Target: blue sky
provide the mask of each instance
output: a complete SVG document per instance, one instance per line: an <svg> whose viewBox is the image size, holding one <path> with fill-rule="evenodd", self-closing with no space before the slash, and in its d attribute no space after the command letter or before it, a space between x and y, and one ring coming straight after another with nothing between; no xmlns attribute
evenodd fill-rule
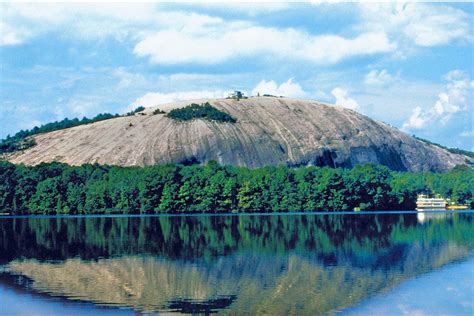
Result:
<svg viewBox="0 0 474 316"><path fill-rule="evenodd" d="M240 89L250 94L260 92L321 101L341 105L390 124L406 132L449 146L473 150L474 37L473 30L474 3L375 3L297 3L165 4L70 4L1 4L0 21L0 137L31 127L66 117L90 117L102 112L122 113L139 105L150 106L181 99L224 96L229 90Z"/></svg>

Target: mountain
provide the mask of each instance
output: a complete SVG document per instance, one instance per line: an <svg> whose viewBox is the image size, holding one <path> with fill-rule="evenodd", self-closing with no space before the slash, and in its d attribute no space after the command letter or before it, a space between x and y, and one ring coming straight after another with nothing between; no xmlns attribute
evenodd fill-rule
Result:
<svg viewBox="0 0 474 316"><path fill-rule="evenodd" d="M269 165L283 165L295 166L310 165L340 167L351 167L357 164L374 163L385 165L394 170L423 171L446 171L457 165L473 165L474 159L416 139L387 124L373 120L354 111L338 106L328 105L313 101L271 97L254 97L240 100L230 99L193 100L197 103L209 102L213 107L232 116L237 122L221 122L198 119L187 121L173 119L162 113L153 114L157 108L165 112L188 105L191 101L172 103L153 108L148 108L131 116L123 116L83 125L32 136L38 145L8 155L7 159L12 162L33 165L43 162L59 161L73 165L88 163L110 164L124 166L139 166L169 163L201 163L214 160L222 164L230 164L254 168Z"/></svg>

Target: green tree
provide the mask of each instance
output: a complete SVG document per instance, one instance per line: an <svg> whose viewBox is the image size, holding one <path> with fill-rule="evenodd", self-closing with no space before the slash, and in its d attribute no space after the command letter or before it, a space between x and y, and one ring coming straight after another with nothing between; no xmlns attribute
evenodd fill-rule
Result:
<svg viewBox="0 0 474 316"><path fill-rule="evenodd" d="M39 183L35 194L32 198L28 208L32 209L35 213L47 214L58 213L60 214L65 212L68 210L63 208L65 200L64 188L63 188L59 177L55 177L53 178L49 178Z"/></svg>

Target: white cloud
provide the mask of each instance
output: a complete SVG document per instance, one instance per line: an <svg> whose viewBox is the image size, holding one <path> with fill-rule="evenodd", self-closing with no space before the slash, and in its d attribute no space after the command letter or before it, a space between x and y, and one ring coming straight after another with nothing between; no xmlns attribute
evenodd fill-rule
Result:
<svg viewBox="0 0 474 316"><path fill-rule="evenodd" d="M411 115L407 121L403 124L402 129L403 130L417 129L421 129L425 127L429 121L429 117L424 113L421 107L417 106L413 110Z"/></svg>
<svg viewBox="0 0 474 316"><path fill-rule="evenodd" d="M185 2L181 4L187 4L191 7L200 7L213 10L220 10L228 12L230 11L235 12L248 14L250 16L254 16L260 14L267 14L287 9L291 3L285 2L279 2L271 1L267 1L249 2L231 2L201 1Z"/></svg>
<svg viewBox="0 0 474 316"><path fill-rule="evenodd" d="M463 11L446 5L421 3L381 3L377 4L372 2L359 4L360 17L361 23L355 28L360 31L379 30L388 34L397 42L402 44L402 46L409 46L414 45L428 47L447 44L455 40L472 40L472 35L470 29L470 21L471 17Z"/></svg>
<svg viewBox="0 0 474 316"><path fill-rule="evenodd" d="M1 4L2 14L0 45L17 45L41 34L59 30L67 36L90 40L112 36L121 41L130 40L134 43L134 51L136 55L149 58L152 63L163 64L177 64L190 63L213 64L221 63L235 57L262 56L269 60L273 57L304 60L319 64L334 64L352 57L392 52L396 55L403 55L414 44L420 46L431 46L447 44L455 40L472 40L470 16L463 11L446 5L418 3L392 4L361 4L358 13L359 22L352 30L352 35L311 34L300 29L263 27L252 21L251 16L287 9L290 4L266 2L257 4L216 4L200 3L177 6L184 11L170 11L166 6L150 3L135 5L109 3L99 4L78 3L70 4L25 4L21 3ZM218 14L228 10L245 13L241 21L225 20L221 17L189 12L197 6Z"/></svg>
<svg viewBox="0 0 474 316"><path fill-rule="evenodd" d="M302 31L289 28L285 29L251 26L246 23L223 23L195 29L166 29L147 36L135 46L134 53L139 56L148 57L152 63L163 64L197 63L210 64L220 63L234 57L257 55L265 55L303 59L319 64L335 63L354 56L370 55L394 50L396 46L392 44L384 33L367 32L352 38L346 38L334 35L324 35L314 36Z"/></svg>
<svg viewBox="0 0 474 316"><path fill-rule="evenodd" d="M120 40L128 36L137 36L145 25L155 23L155 4L136 4L132 5L111 3L70 3L66 4L58 3L1 3L0 8L2 12L2 22L0 36L0 45L14 45L21 44L27 40L45 33L59 30L63 33L76 38L89 39L95 39L107 36L114 36Z"/></svg>
<svg viewBox="0 0 474 316"><path fill-rule="evenodd" d="M219 17L185 11L169 11L159 5L150 3L135 5L105 3L101 4L76 3L72 4L30 4L16 3L12 4L1 4L2 18L0 45L16 45L36 36L61 29L61 34L80 39L93 40L112 36L121 41L128 39L136 43L134 51L137 56L149 57L152 63L167 64L198 63L207 64L217 64L235 57L262 55L269 55L278 57L302 59L321 64L334 63L353 56L369 55L391 51L397 48L384 33L367 31L348 37L328 34L315 36L300 30L289 28L277 28L256 26L255 22L246 21L224 20ZM250 12L269 12L285 8L289 5L269 3L255 5L245 4L231 5L231 10L241 9Z"/></svg>
<svg viewBox="0 0 474 316"><path fill-rule="evenodd" d="M138 98L129 105L123 112L126 112L134 109L139 106L150 107L155 106L160 104L164 104L182 100L189 100L211 98L222 98L227 96L227 92L222 90L208 91L202 90L204 91L186 91L166 93L154 92L150 92Z"/></svg>
<svg viewBox="0 0 474 316"><path fill-rule="evenodd" d="M448 81L445 88L445 91L439 93L438 98L434 105L426 110L424 110L420 107L416 107L407 121L404 122L402 129L407 131L417 129L422 129L430 125L444 125L448 123L454 114L459 113L472 113L473 109L472 100L474 88L474 81L471 80L468 74L459 70L455 70L446 74L444 79Z"/></svg>
<svg viewBox="0 0 474 316"><path fill-rule="evenodd" d="M359 106L356 100L353 99L348 96L348 91L342 88L338 87L335 87L331 92L331 93L335 98L335 104L338 105L351 109L357 109Z"/></svg>
<svg viewBox="0 0 474 316"><path fill-rule="evenodd" d="M298 83L293 82L293 78L290 78L285 82L279 85L273 80L269 81L261 80L257 85L252 91L252 95L256 95L259 93L260 95L267 94L279 96L293 97L297 98L301 98L306 96L306 94Z"/></svg>
<svg viewBox="0 0 474 316"><path fill-rule="evenodd" d="M414 107L419 106L423 109L430 107L437 101L437 95L432 91L443 91L444 85L439 83L421 80L407 80L396 75L393 81L384 85L360 85L355 74L353 74L355 82L347 81L334 81L333 85L329 84L325 85L331 87L337 86L350 87L351 91L357 91L357 101L360 106L358 110L362 113L371 117L385 122L389 122L393 125L402 127L402 125L412 113ZM346 75L347 79L350 75Z"/></svg>
<svg viewBox="0 0 474 316"><path fill-rule="evenodd" d="M24 40L30 36L30 32L24 28L20 27L14 28L10 25L1 21L0 22L0 45L4 45L7 46L21 44Z"/></svg>
<svg viewBox="0 0 474 316"><path fill-rule="evenodd" d="M474 137L474 130L467 130L462 132L461 132L459 136L461 137L472 138Z"/></svg>
<svg viewBox="0 0 474 316"><path fill-rule="evenodd" d="M456 39L469 38L469 30L468 15L462 11L446 6L430 6L417 4L419 5L409 7L413 9L410 11L411 21L406 25L404 33L418 45L423 46L433 46L446 44Z"/></svg>
<svg viewBox="0 0 474 316"><path fill-rule="evenodd" d="M394 81L395 77L389 73L386 69L381 69L383 70L372 70L366 75L364 79L364 83L367 85L376 86L384 86Z"/></svg>

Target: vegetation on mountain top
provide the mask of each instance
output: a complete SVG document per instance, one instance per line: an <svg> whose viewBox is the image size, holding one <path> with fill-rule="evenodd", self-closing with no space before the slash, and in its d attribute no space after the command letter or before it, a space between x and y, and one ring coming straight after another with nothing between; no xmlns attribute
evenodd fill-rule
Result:
<svg viewBox="0 0 474 316"><path fill-rule="evenodd" d="M453 148L447 147L442 145L416 136L417 135L411 135L416 139L428 144L433 145L446 150L452 153L457 154L464 155L469 157L474 158L474 152L457 148Z"/></svg>
<svg viewBox="0 0 474 316"><path fill-rule="evenodd" d="M22 130L12 136L8 135L5 139L0 140L0 154L8 153L26 149L36 145L35 141L29 137L37 134L50 132L83 125L101 121L113 118L120 117L120 114L101 113L90 119L84 116L81 120L77 118L71 119L66 118L60 121L56 121L39 126L36 126L30 130ZM144 110L144 106L139 106L134 110L126 114L126 116L131 116Z"/></svg>
<svg viewBox="0 0 474 316"><path fill-rule="evenodd" d="M153 111L153 115L162 114L166 114L166 112L158 108Z"/></svg>
<svg viewBox="0 0 474 316"><path fill-rule="evenodd" d="M49 123L40 126L36 126L30 130L22 130L12 136L8 135L4 140L0 140L0 154L12 152L29 148L35 145L34 139L28 139L28 137L38 134L69 128L77 126L96 122L118 117L119 117L119 114L101 113L90 119L84 116L81 120L77 118L71 119L66 118L62 120Z"/></svg>
<svg viewBox="0 0 474 316"><path fill-rule="evenodd" d="M206 119L211 121L235 123L237 120L230 115L212 106L207 102L200 105L195 103L193 103L183 108L173 109L166 115L170 118L181 121L187 121L195 119Z"/></svg>
<svg viewBox="0 0 474 316"><path fill-rule="evenodd" d="M28 138L27 139L23 138L19 138L7 136L7 138L2 140L0 140L0 154L8 153L26 149L30 148L36 145L36 143L34 139Z"/></svg>
<svg viewBox="0 0 474 316"><path fill-rule="evenodd" d="M137 113L141 112L145 110L145 107L141 106L140 106L135 109L127 113L126 116L131 116Z"/></svg>

